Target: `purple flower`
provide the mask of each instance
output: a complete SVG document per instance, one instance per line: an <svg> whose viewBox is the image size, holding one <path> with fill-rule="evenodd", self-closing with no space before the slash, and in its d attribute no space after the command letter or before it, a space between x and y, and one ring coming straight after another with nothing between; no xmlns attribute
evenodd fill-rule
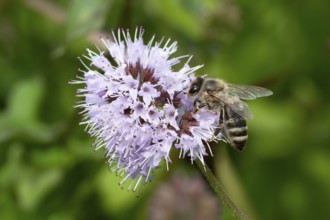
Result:
<svg viewBox="0 0 330 220"><path fill-rule="evenodd" d="M96 137L95 145L96 149L105 148L105 155L111 169L122 177L121 185L130 182L128 189L136 190L139 185L146 182L152 178L152 171L159 166L160 160L165 160L168 168L170 161L170 151L174 148L178 148L180 152L180 157L189 156L192 162L196 159L200 159L204 164L203 157L207 155L204 144L217 138L213 135L217 126L218 114L205 108L195 112L193 102L187 95L186 91L191 81L195 78L194 72L202 66L190 67L188 63L190 59L174 71L173 66L181 62L185 56L170 58L177 49L177 43L168 41L154 42L154 37L146 44L142 41L143 29L137 28L133 38L128 31L118 30L117 36L113 32L113 40L102 39L109 53L99 50L97 53L87 49L86 59L90 61L90 66L82 62L87 70L82 71L84 76L73 82L85 84L85 88L77 90L86 99L76 106L83 109L84 118L82 123L87 125L86 129L89 134Z"/></svg>

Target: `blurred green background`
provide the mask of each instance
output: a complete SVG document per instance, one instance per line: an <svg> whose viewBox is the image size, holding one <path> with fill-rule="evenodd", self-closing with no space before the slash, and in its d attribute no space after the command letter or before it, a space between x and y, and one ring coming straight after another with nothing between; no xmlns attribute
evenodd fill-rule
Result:
<svg viewBox="0 0 330 220"><path fill-rule="evenodd" d="M155 33L158 40L164 37L179 41L179 50L175 55L193 54L192 65L206 64L198 73L223 78L232 83L261 85L274 91L273 96L248 102L256 117L249 121L249 142L245 152L239 153L223 143L212 146L216 155L210 163L233 199L252 219L330 219L330 85L330 1L322 0L313 1L263 0L252 1L242 0L94 0L62 0L54 1L32 0L1 0L0 7L0 219L148 219L150 215L157 188L164 183L170 181L172 175L178 171L187 175L198 172L197 167L175 159L179 152L173 152L169 173L163 165L153 182L143 187L138 200L134 193L121 190L118 184L119 179L109 172L102 158L102 150L95 152L92 146L93 140L84 131L84 127L79 125L80 117L73 107L79 99L74 95L78 86L68 84L78 73L77 69L83 67L77 59L88 48L94 49L96 44L102 45L99 37L118 27L134 29L137 25L145 28L145 42ZM218 219L234 219L226 209L222 208Z"/></svg>

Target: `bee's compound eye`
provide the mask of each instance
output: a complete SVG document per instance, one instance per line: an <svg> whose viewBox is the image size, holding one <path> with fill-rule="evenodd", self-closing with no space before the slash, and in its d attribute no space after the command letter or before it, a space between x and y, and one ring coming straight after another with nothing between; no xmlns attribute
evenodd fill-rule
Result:
<svg viewBox="0 0 330 220"><path fill-rule="evenodd" d="M188 95L196 95L201 89L202 85L204 81L204 79L200 77L197 77L192 83L188 93L190 94Z"/></svg>
<svg viewBox="0 0 330 220"><path fill-rule="evenodd" d="M189 94L192 95L196 94L198 92L199 88L199 86L195 84L196 85L192 85L189 91Z"/></svg>

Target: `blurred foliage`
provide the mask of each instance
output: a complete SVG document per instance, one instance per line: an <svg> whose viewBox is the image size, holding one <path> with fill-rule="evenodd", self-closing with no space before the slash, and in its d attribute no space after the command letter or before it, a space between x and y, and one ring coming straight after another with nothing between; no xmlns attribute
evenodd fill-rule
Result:
<svg viewBox="0 0 330 220"><path fill-rule="evenodd" d="M249 121L249 142L246 151L240 153L223 144L213 145L215 153L214 167L235 202L254 219L330 219L330 117L329 88L330 74L330 1L280 1L260 0L255 1L239 0L168 0L164 1L150 0L88 0L54 1L34 0L1 0L0 5L0 164L0 219L147 219L151 196L158 184L164 181L178 169L190 171L196 167L174 160L169 172L160 169L154 182L142 188L139 199L135 199L135 194L120 190L117 177L109 172L102 159L102 150L95 152L92 146L93 140L84 133L83 126L78 126L81 117L73 107L78 99L75 95L76 86L68 85L68 81L74 79L81 65L76 58L84 53L85 48L95 48L95 43L102 44L96 38L118 27L134 29L136 25L145 27L145 40L155 34L159 39L164 36L180 42L178 55L193 54L192 65L206 64L198 73L223 78L231 82L260 85L273 90L274 96L250 102L255 118ZM221 219L234 219L225 210Z"/></svg>

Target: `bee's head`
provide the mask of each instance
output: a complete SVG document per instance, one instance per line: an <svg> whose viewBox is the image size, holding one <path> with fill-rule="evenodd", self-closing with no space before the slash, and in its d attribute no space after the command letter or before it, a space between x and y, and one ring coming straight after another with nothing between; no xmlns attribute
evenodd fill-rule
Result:
<svg viewBox="0 0 330 220"><path fill-rule="evenodd" d="M191 84L189 88L188 94L191 96L197 95L201 88L204 81L205 80L201 77L197 77Z"/></svg>

